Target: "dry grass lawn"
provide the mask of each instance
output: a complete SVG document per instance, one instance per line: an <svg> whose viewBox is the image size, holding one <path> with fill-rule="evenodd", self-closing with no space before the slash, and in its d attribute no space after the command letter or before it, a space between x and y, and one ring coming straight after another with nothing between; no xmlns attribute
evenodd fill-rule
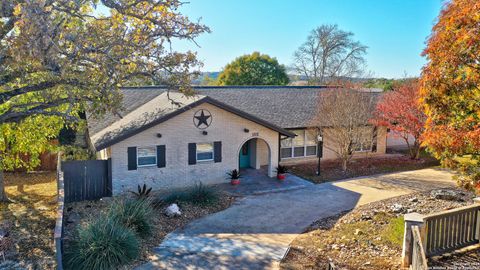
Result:
<svg viewBox="0 0 480 270"><path fill-rule="evenodd" d="M11 203L5 204L0 202L0 223L8 225L15 244L13 248L6 255L7 259L19 262L23 267L34 269L55 269L53 234L55 223L57 186L56 183L55 172L41 173L5 173L6 187L6 191Z"/></svg>

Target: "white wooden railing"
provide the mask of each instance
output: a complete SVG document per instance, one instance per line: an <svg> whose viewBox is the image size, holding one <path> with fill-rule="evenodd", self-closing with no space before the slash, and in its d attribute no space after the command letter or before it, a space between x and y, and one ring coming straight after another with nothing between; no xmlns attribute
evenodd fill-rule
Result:
<svg viewBox="0 0 480 270"><path fill-rule="evenodd" d="M478 222L480 205L473 205L442 212L430 215L424 217L426 236L425 252L428 257L432 256L439 255L471 245L479 243L478 228Z"/></svg>
<svg viewBox="0 0 480 270"><path fill-rule="evenodd" d="M402 267L416 270L427 269L427 258L439 255L479 243L480 235L480 198L476 198L473 205L458 208L428 215L421 215L417 213L405 214L405 230L402 255Z"/></svg>
<svg viewBox="0 0 480 270"><path fill-rule="evenodd" d="M413 226L412 229L412 262L410 266L410 270L427 270L428 268L427 259L424 251L424 247L422 241L420 231L418 226Z"/></svg>

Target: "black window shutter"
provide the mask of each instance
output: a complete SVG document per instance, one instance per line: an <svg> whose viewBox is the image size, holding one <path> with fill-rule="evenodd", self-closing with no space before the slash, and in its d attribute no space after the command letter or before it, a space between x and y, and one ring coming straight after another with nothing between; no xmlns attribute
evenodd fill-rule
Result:
<svg viewBox="0 0 480 270"><path fill-rule="evenodd" d="M215 163L223 161L222 160L222 143L221 141L218 141L214 142L214 161Z"/></svg>
<svg viewBox="0 0 480 270"><path fill-rule="evenodd" d="M137 168L137 148L135 147L128 147L127 151L128 155L128 170L136 170Z"/></svg>
<svg viewBox="0 0 480 270"><path fill-rule="evenodd" d="M373 131L372 144L372 152L376 152L377 150L377 127L374 127Z"/></svg>
<svg viewBox="0 0 480 270"><path fill-rule="evenodd" d="M157 145L157 166L158 168L162 168L166 166L166 150L165 145Z"/></svg>
<svg viewBox="0 0 480 270"><path fill-rule="evenodd" d="M188 164L191 165L196 164L196 143L189 143L188 146Z"/></svg>

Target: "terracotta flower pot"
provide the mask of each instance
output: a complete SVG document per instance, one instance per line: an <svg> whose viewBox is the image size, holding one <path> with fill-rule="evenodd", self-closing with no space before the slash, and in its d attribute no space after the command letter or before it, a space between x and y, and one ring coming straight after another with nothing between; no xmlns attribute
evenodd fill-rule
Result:
<svg viewBox="0 0 480 270"><path fill-rule="evenodd" d="M284 180L286 178L286 174L277 174L277 179L280 180Z"/></svg>
<svg viewBox="0 0 480 270"><path fill-rule="evenodd" d="M231 179L231 184L234 185L239 185L240 184L240 180L238 179Z"/></svg>

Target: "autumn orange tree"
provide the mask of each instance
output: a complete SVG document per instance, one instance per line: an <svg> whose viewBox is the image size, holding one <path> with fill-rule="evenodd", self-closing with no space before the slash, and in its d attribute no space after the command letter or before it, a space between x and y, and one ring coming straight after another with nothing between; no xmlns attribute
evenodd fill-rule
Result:
<svg viewBox="0 0 480 270"><path fill-rule="evenodd" d="M394 135L404 139L409 149L409 154L412 159L418 159L421 150L420 143L424 128L426 117L423 111L422 105L419 101L419 85L417 80L408 80L394 87L394 90L388 92L383 95L377 104L376 110L374 114L373 122L377 125L385 126L391 130Z"/></svg>
<svg viewBox="0 0 480 270"><path fill-rule="evenodd" d="M423 70L421 80L421 97L425 105L425 110L427 117L425 136L425 143L435 155L443 160L450 160L456 156L468 155L475 160L479 160L480 148L480 16L480 2L468 0L453 0L444 6L423 53L427 58L428 62Z"/></svg>

